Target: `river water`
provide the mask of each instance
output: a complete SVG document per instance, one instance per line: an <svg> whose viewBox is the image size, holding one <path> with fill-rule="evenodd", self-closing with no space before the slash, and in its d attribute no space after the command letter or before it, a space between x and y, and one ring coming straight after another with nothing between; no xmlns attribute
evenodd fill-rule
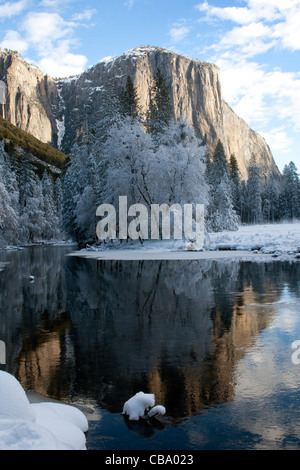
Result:
<svg viewBox="0 0 300 470"><path fill-rule="evenodd" d="M67 256L73 249L64 247L35 247L19 251L0 253L0 338L6 345L6 364L0 367L16 376L26 390L31 390L46 397L77 405L87 413L90 427L87 437L87 449L123 450L260 449L300 449L300 366L292 357L298 357L291 344L300 339L300 262L241 262L237 260L151 261L99 261ZM122 415L123 403L139 391L155 394L156 403L165 406L167 415L150 423L131 423Z"/></svg>

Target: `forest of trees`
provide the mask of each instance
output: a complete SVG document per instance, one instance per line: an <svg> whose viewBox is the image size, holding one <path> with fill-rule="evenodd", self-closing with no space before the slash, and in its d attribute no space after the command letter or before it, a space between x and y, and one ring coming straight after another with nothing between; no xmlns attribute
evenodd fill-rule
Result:
<svg viewBox="0 0 300 470"><path fill-rule="evenodd" d="M241 179L237 161L234 155L227 157L221 140L217 142L213 155L207 155L205 146L195 135L194 130L182 120L175 121L165 80L158 69L150 93L150 103L146 114L141 116L138 95L129 76L119 99L107 94L102 107L95 116L86 119L82 126L85 131L74 145L70 156L65 163L60 177L55 177L46 170L40 175L31 165L28 151L23 151L23 159L17 159L5 149L4 142L0 143L0 245L19 244L44 240L57 240L67 237L75 240L81 245L96 242L96 210L99 204L109 203L117 207L119 196L128 196L128 205L141 203L147 206L154 204L204 204L206 209L206 230L211 233L226 230L237 230L239 224L271 223L281 221L300 219L300 182L296 167L293 162L285 166L281 179L272 177L266 181L262 176L253 154L248 170L247 181Z"/></svg>
<svg viewBox="0 0 300 470"><path fill-rule="evenodd" d="M62 212L61 208L62 196L62 181L59 177L54 180L54 176L45 169L43 175L39 177L36 167L32 166L30 154L22 151L22 158L20 158L20 150L17 159L15 153L5 151L4 140L0 144L0 246L11 245L20 245L37 241L59 239L63 238L62 227Z"/></svg>
<svg viewBox="0 0 300 470"><path fill-rule="evenodd" d="M237 159L232 155L228 161L222 143L218 141L214 155L207 160L207 177L211 190L211 196L208 215L211 225L211 231L220 231L225 229L223 221L219 227L217 220L219 211L224 216L230 208L227 218L229 221L232 207L238 220L234 217L230 222L231 228L240 223L249 224L270 223L300 219L300 182L296 167L293 162L285 166L281 178L270 177L266 180L257 164L255 156L252 156L248 169L248 177L247 181L241 179L238 166Z"/></svg>

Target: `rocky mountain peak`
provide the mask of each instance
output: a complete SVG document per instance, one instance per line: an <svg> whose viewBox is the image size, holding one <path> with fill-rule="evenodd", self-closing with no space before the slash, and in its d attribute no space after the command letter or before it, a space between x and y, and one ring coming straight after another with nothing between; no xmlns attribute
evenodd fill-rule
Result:
<svg viewBox="0 0 300 470"><path fill-rule="evenodd" d="M145 114L149 104L149 90L153 84L155 73L159 69L164 77L170 93L171 102L175 118L184 117L195 129L197 134L207 146L209 154L213 152L218 139L222 140L228 159L233 153L238 161L242 177L247 179L247 168L253 153L266 176L279 173L270 150L264 139L239 118L223 99L219 69L216 65L188 58L158 47L148 46L140 46L123 53L120 57L106 57L81 75L60 80L55 80L25 62L18 54L7 52L0 52L0 78L7 83L7 102L1 114L4 118L43 141L61 148L64 152L69 152L80 130L84 125L88 115L93 116L101 107L106 92L120 95L122 88L126 85L127 77L131 77L139 95L141 110Z"/></svg>

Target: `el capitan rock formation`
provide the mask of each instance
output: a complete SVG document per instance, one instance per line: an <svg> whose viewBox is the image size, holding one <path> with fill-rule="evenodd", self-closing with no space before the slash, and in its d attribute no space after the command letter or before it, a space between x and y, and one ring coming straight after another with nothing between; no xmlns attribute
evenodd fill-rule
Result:
<svg viewBox="0 0 300 470"><path fill-rule="evenodd" d="M197 134L206 144L209 153L213 152L218 139L222 141L228 157L235 154L243 178L247 179L247 168L253 153L263 173L267 175L280 175L269 147L264 139L249 127L246 122L237 116L227 103L223 101L219 68L212 64L190 59L160 48L147 46L133 49L116 58L103 60L80 75L72 78L57 80L43 74L39 69L28 64L16 53L0 51L0 79L7 84L7 101L0 112L9 121L43 141L69 152L80 130L84 126L87 114L94 115L100 107L105 95L104 91L113 91L118 96L130 75L138 93L142 113L147 110L149 102L149 91L155 74L158 68L164 77L169 90L175 119L181 116L194 126Z"/></svg>

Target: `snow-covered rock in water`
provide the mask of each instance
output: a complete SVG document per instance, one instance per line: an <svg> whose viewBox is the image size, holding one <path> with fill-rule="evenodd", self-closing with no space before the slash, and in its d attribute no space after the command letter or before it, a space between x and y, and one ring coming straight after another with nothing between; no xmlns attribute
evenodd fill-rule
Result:
<svg viewBox="0 0 300 470"><path fill-rule="evenodd" d="M161 415L161 416L165 415L166 411L165 407L164 407L161 405L157 405L150 409L149 413L148 411L148 416L149 418L153 417L157 415Z"/></svg>
<svg viewBox="0 0 300 470"><path fill-rule="evenodd" d="M146 394L143 392L139 392L128 400L123 407L123 414L128 415L130 420L137 421L145 415L145 410L155 405L155 398L154 394Z"/></svg>
<svg viewBox="0 0 300 470"><path fill-rule="evenodd" d="M56 403L43 403L31 404L28 399L26 394L21 385L13 376L3 371L0 371L0 450L86 450L86 438L84 433L88 430L88 423L84 414L79 410L72 406Z"/></svg>
<svg viewBox="0 0 300 470"><path fill-rule="evenodd" d="M143 392L139 392L128 400L124 405L123 410L123 414L128 415L130 420L137 421L141 418L149 418L153 417L157 415L165 415L166 411L165 407L161 405L155 406L155 394L146 394Z"/></svg>

